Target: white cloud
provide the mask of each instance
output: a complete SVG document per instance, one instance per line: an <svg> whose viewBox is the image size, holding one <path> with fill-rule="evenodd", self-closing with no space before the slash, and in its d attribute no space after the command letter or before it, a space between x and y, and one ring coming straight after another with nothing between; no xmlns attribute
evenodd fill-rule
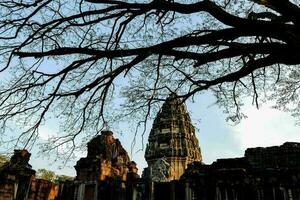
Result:
<svg viewBox="0 0 300 200"><path fill-rule="evenodd" d="M240 143L242 148L245 149L251 147L256 147L260 146L262 147L269 146L280 145L288 141L300 142L299 129L300 127L295 125L295 118L291 117L289 113L282 112L271 108L266 106L265 106L257 110L256 108L252 107L246 110L245 113L247 114L248 118L242 121L239 125L232 127L234 135Z"/></svg>
<svg viewBox="0 0 300 200"><path fill-rule="evenodd" d="M57 131L53 128L49 128L51 127L48 125L44 126L39 127L39 138L46 141L52 136L56 136L57 135Z"/></svg>

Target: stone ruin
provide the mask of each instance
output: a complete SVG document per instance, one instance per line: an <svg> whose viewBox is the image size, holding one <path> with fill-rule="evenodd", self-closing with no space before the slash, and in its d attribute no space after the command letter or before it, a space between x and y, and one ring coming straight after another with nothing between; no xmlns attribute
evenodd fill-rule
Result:
<svg viewBox="0 0 300 200"><path fill-rule="evenodd" d="M30 153L26 150L15 150L14 153L9 162L6 163L1 167L0 172L0 178L1 183L0 194L0 198L1 200L8 199L14 199L12 198L21 199L26 199L28 195L29 188L31 184L31 181L35 174L35 172L32 168L30 164L28 163L30 158ZM5 192L8 190L10 192Z"/></svg>
<svg viewBox="0 0 300 200"><path fill-rule="evenodd" d="M16 150L8 163L5 164L0 170L0 200L76 200L99 200L114 199L116 200L129 199L133 196L137 196L136 188L139 178L137 165L134 161L130 161L129 157L126 151L122 146L119 140L114 138L112 131L103 131L101 134L95 137L87 144L88 148L88 152L86 157L79 160L75 166L77 175L73 181L62 183L57 185L48 181L35 178L35 172L29 163L30 153L26 150Z"/></svg>
<svg viewBox="0 0 300 200"><path fill-rule="evenodd" d="M114 138L112 131L103 131L102 133L94 138L87 144L88 150L87 157L80 159L77 163L75 167L77 173L76 180L81 181L96 181L94 180L104 181L108 178L119 179L125 182L129 168L130 160L126 150L122 146L119 140Z"/></svg>
<svg viewBox="0 0 300 200"><path fill-rule="evenodd" d="M130 161L129 157L126 151L122 146L119 140L114 138L112 131L102 131L101 134L93 138L87 145L88 149L87 156L79 160L75 166L77 174L74 182L68 185L65 185L65 191L61 198L66 199L90 200L99 199L103 200L110 199L130 199L134 192L135 183L139 178L137 165L134 161Z"/></svg>
<svg viewBox="0 0 300 200"><path fill-rule="evenodd" d="M250 148L245 151L245 156L241 158L218 159L218 160L210 165L205 165L201 163L194 163L189 166L181 178L188 185L188 189L186 193L188 196L184 199L211 200L209 199L224 200L300 200L300 143L292 142L287 142L280 146Z"/></svg>
<svg viewBox="0 0 300 200"><path fill-rule="evenodd" d="M59 192L60 187L48 181L35 178L35 171L29 163L29 160L31 155L28 151L23 149L24 150L15 150L14 153L9 162L5 163L0 169L0 200L45 200L43 199L51 200L55 200Z"/></svg>
<svg viewBox="0 0 300 200"><path fill-rule="evenodd" d="M44 180L35 179L34 175L35 173L28 162L30 155L27 150L16 150L14 155L9 162L4 165L0 170L0 200L79 200L192 200L300 200L300 143L291 142L285 143L281 146L250 148L245 151L245 156L240 158L219 159L210 165L206 165L201 162L194 162L189 165L180 179L167 182L163 181L159 181L154 182L148 179L140 178L137 172L137 167L135 162L129 160L127 154L124 154L123 149L119 146L119 151L115 153L113 144L119 145L110 132L105 132L95 138L90 142L92 152L88 153L87 157L79 160L76 166L77 172L76 180L57 185ZM99 142L97 146L102 147L94 149L92 144L97 144L96 140ZM107 164L111 166L111 170L107 170ZM109 145L102 141L110 141Z"/></svg>

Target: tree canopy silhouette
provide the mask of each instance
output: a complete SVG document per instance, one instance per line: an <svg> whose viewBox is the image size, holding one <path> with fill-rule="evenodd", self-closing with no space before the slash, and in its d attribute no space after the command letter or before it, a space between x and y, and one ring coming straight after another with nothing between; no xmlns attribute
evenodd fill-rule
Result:
<svg viewBox="0 0 300 200"><path fill-rule="evenodd" d="M230 0L218 1L208 0L194 1L156 0L152 1L78 0L73 1L59 0L0 0L0 37L1 75L2 81L0 89L0 118L2 129L13 120L24 125L24 131L16 138L9 140L19 142L24 146L30 146L38 135L38 129L50 115L61 119L63 123L60 135L51 137L48 149L56 149L66 144L71 153L76 147L76 138L83 141L81 134L93 135L98 133L108 123L130 116L143 116L137 125L143 124L151 114L151 110L173 92L184 100L192 99L194 95L210 90L216 97L218 103L228 114L229 120L238 121L242 116L240 109L245 97L251 96L256 105L269 98L277 102L276 107L299 114L299 101L300 73L299 69L300 57L300 16L299 1L277 0L246 0L242 1ZM116 115L119 118L109 118ZM116 102L113 98L119 98Z"/></svg>

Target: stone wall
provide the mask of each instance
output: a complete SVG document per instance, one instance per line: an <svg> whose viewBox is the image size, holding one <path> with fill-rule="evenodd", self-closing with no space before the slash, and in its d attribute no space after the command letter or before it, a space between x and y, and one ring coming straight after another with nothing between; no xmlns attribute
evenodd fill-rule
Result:
<svg viewBox="0 0 300 200"><path fill-rule="evenodd" d="M33 179L31 183L31 187L28 196L28 200L56 200L58 197L59 193L59 189L60 189L59 185L53 183L49 181L40 179Z"/></svg>
<svg viewBox="0 0 300 200"><path fill-rule="evenodd" d="M0 200L13 200L11 199L26 200L57 200L59 195L60 187L60 186L48 181L40 179L32 179L30 182L30 187L22 191L20 191L20 187L23 186L19 184L15 175L9 175L1 178L0 185Z"/></svg>
<svg viewBox="0 0 300 200"><path fill-rule="evenodd" d="M280 146L263 147L251 148L250 148L245 151L245 157L251 164L254 168L299 168L300 164L300 143L292 142L287 142Z"/></svg>
<svg viewBox="0 0 300 200"><path fill-rule="evenodd" d="M15 176L10 175L4 176L2 175L0 178L0 200L12 200L14 198L15 180Z"/></svg>
<svg viewBox="0 0 300 200"><path fill-rule="evenodd" d="M204 165L200 163L194 163L190 165L181 178L181 181L185 182L187 187L185 200L195 199L200 200L208 200L212 199L221 200L300 200L300 165L299 161L300 157L299 151L300 147L300 143L286 143L282 145L264 148L255 148L247 149L245 153L245 157L240 158L220 159L210 165Z"/></svg>
<svg viewBox="0 0 300 200"><path fill-rule="evenodd" d="M9 162L5 163L0 170L0 200L10 200L14 199L19 200L57 200L59 193L59 186L51 182L44 180L39 179L35 179L35 170L32 169L30 163L29 165L30 153L26 150L15 150L14 153Z"/></svg>

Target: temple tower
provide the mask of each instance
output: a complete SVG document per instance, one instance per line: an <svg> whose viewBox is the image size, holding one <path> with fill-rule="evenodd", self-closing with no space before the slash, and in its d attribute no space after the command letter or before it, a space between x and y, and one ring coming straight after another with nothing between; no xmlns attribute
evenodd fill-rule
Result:
<svg viewBox="0 0 300 200"><path fill-rule="evenodd" d="M200 150L198 141L195 134L195 129L191 122L190 116L187 111L186 107L176 95L172 93L166 100L161 109L155 118L151 132L150 132L145 154L145 158L148 164L148 167L145 171L145 176L155 182L167 182L173 180L178 180L189 164L195 161L202 161L201 151Z"/></svg>
<svg viewBox="0 0 300 200"><path fill-rule="evenodd" d="M120 179L124 181L126 180L126 178L130 161L129 157L126 151L122 146L119 140L114 138L112 131L102 131L101 134L95 137L87 143L88 149L87 157L80 159L77 163L75 167L77 173L76 180L81 181L105 181L110 178Z"/></svg>

